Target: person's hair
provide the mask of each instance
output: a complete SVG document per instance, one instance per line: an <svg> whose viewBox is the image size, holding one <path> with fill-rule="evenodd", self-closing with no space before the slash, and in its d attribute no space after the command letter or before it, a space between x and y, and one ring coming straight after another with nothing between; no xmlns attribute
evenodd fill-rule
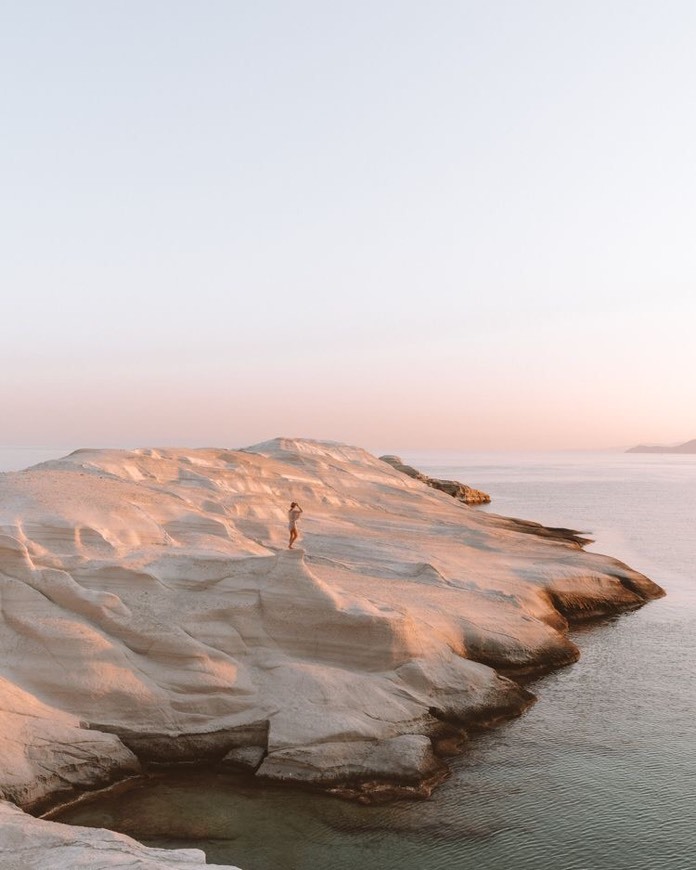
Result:
<svg viewBox="0 0 696 870"><path fill-rule="evenodd" d="M296 502L292 501L290 507L291 508L298 506Z"/></svg>

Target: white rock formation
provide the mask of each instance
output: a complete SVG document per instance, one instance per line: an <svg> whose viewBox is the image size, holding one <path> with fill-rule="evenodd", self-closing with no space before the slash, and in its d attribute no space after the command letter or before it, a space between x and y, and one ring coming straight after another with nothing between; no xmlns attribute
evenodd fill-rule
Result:
<svg viewBox="0 0 696 870"><path fill-rule="evenodd" d="M197 849L172 850L148 848L127 836L102 829L65 826L33 818L12 804L0 800L0 869L5 870L100 870L110 868L122 870L201 870L202 866L210 870L239 870L228 865L207 865L204 852Z"/></svg>
<svg viewBox="0 0 696 870"><path fill-rule="evenodd" d="M443 768L429 741L445 720L465 724L522 711L530 695L497 672L561 665L578 657L565 632L567 618L632 608L663 593L651 581L609 557L585 553L574 539L542 537L533 526L474 510L404 475L364 451L342 445L281 439L246 449L83 450L22 472L0 475L0 796L33 811L87 786L97 787L138 770L142 761L213 760L256 767L258 776L339 786L393 780L416 787L437 777ZM292 499L303 505L301 549L287 551L287 509ZM0 843L8 818L6 807L0 820Z"/></svg>

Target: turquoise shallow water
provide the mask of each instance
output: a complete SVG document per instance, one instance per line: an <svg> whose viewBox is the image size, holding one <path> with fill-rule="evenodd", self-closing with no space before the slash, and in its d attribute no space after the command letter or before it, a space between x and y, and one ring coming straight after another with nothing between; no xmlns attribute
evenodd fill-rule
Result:
<svg viewBox="0 0 696 870"><path fill-rule="evenodd" d="M71 812L63 818L79 824L105 825L134 835L151 845L203 847L210 862L237 864L246 870L357 870L474 868L488 870L689 870L696 850L696 684L696 457L606 454L475 455L409 454L403 458L438 476L456 478L490 492L494 501L488 510L590 532L596 541L592 548L618 556L665 587L669 596L636 612L573 634L582 651L581 661L531 685L540 700L524 716L474 740L466 753L452 762L452 777L427 801L363 807L312 794L249 785L242 779L203 772L136 789Z"/></svg>

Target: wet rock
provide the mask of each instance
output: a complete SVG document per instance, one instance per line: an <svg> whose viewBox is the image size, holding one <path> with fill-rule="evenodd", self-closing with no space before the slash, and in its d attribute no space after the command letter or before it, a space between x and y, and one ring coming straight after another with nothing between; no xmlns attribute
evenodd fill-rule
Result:
<svg viewBox="0 0 696 870"><path fill-rule="evenodd" d="M259 746L247 746L233 749L228 752L221 761L223 765L245 770L256 771L266 755L266 749Z"/></svg>

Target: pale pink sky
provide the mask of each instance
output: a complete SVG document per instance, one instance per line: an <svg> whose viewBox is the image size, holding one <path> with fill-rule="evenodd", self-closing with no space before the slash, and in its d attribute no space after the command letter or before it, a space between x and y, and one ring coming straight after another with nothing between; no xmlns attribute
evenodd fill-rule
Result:
<svg viewBox="0 0 696 870"><path fill-rule="evenodd" d="M0 444L57 446L175 444L240 446L281 434L336 439L375 448L544 449L620 447L643 441L674 443L695 437L696 183L692 154L696 133L696 8L691 2L461 2L289 2L96 4L67 0L56 17L50 3L30 1L2 14L0 72L9 85L0 97L6 131L0 143L3 316L0 323Z"/></svg>

